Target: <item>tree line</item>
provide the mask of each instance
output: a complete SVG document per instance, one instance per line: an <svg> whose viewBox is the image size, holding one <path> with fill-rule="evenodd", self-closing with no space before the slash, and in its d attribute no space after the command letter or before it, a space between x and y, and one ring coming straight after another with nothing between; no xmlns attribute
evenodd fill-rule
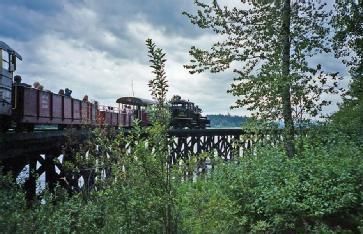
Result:
<svg viewBox="0 0 363 234"><path fill-rule="evenodd" d="M244 116L230 115L231 114L226 115L222 114L209 114L211 115L207 115L207 117L210 121L210 126L213 128L239 128L247 121L248 117Z"/></svg>

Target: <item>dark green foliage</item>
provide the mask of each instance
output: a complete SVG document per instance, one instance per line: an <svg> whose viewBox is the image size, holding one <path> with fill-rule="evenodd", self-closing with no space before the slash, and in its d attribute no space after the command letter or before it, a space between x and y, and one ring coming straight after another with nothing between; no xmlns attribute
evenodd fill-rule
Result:
<svg viewBox="0 0 363 234"><path fill-rule="evenodd" d="M335 30L334 41L334 46L336 57L339 57L348 67L352 80L350 87L344 99L344 103L340 106L340 110L332 117L333 122L339 126L348 130L359 132L363 138L363 63L362 59L363 55L363 5L361 0L355 1L356 0L340 1L337 0L334 5L336 12L331 23Z"/></svg>
<svg viewBox="0 0 363 234"><path fill-rule="evenodd" d="M205 116L211 121L211 127L214 128L234 128L239 127L247 121L247 117L243 116L228 115L218 114L216 115L209 115Z"/></svg>
<svg viewBox="0 0 363 234"><path fill-rule="evenodd" d="M0 231L8 233L14 233L18 230L22 228L23 219L27 212L26 206L25 195L21 190L21 188L15 184L10 175L0 175Z"/></svg>
<svg viewBox="0 0 363 234"><path fill-rule="evenodd" d="M156 233L165 231L168 220L167 212L171 191L168 185L166 165L165 147L161 147L163 143L161 135L155 133L155 128L160 128L160 126L154 126L148 130L149 138L143 140L142 136L147 132L140 128L136 128L131 135L127 136L125 142L135 142L131 154L119 154L120 158L113 168L115 179L103 190L97 193L105 203L105 216L107 219L103 230L106 232L116 232L147 233ZM118 138L121 139L126 136Z"/></svg>
<svg viewBox="0 0 363 234"><path fill-rule="evenodd" d="M10 183L10 177L0 176L1 184L0 197L1 195L1 204L0 227L1 233L69 233L73 232L82 233L90 233L95 230L99 230L103 225L104 219L102 204L92 199L88 202L84 201L80 195L76 195L70 198L64 193L58 196L46 194L42 197L40 201L33 203L31 209L26 205L24 192L12 181Z"/></svg>
<svg viewBox="0 0 363 234"><path fill-rule="evenodd" d="M336 0L334 5L335 13L331 21L331 23L335 30L334 39L334 50L337 57L342 58L344 63L348 66L352 74L358 74L362 75L363 69L362 59L363 53L363 37L362 39L363 31L363 2L360 0L348 0L344 1Z"/></svg>
<svg viewBox="0 0 363 234"><path fill-rule="evenodd" d="M336 125L336 127L344 131L353 133L354 132L359 133L363 139L363 97L362 99L352 100L345 100L343 104L341 105L340 106L339 111L333 114L331 118L332 122Z"/></svg>
<svg viewBox="0 0 363 234"><path fill-rule="evenodd" d="M187 233L194 232L225 233L293 233L331 233L349 231L357 232L363 230L363 162L362 153L356 145L350 141L337 135L323 138L321 142L305 139L303 155L291 159L286 157L281 148L259 148L257 156L241 159L238 164L230 163L218 165L210 177L206 179L200 179L195 183L186 183L179 187L178 201L182 219L181 228Z"/></svg>
<svg viewBox="0 0 363 234"><path fill-rule="evenodd" d="M82 194L76 194L70 197L59 187L54 194L44 194L41 201L34 203L32 207L27 207L23 191L7 176L1 176L0 198L0 228L3 233L159 233L170 231L176 233L327 233L346 233L363 231L363 150L358 138L354 135L348 135L328 126L311 128L307 136L299 139L302 144L297 151L297 157L287 158L281 145L260 147L237 161L216 163L214 169L206 174L199 175L195 180L185 180L175 172L169 170L171 177L167 177L165 158L166 152L158 144L163 137L160 130L161 126L156 126L147 130L151 136L147 140L143 137L145 132L142 128L137 128L127 136L120 134L112 139L113 145L104 142L111 157L117 155L117 159L113 164L113 177L102 184L102 188L90 190L86 197ZM126 142L135 144L131 154L115 145ZM150 145L160 147L153 151Z"/></svg>

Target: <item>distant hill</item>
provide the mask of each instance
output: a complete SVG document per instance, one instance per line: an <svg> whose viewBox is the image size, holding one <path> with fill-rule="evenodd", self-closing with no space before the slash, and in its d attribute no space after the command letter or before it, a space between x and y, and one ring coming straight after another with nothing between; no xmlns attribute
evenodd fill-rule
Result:
<svg viewBox="0 0 363 234"><path fill-rule="evenodd" d="M248 117L243 116L227 115L219 114L215 114L217 115L207 115L208 119L211 121L211 127L214 128L232 128L241 127L241 125L247 121Z"/></svg>

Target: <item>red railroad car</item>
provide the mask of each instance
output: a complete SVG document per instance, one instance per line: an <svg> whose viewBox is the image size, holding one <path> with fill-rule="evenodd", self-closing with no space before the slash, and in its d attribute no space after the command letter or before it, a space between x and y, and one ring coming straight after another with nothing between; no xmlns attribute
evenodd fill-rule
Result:
<svg viewBox="0 0 363 234"><path fill-rule="evenodd" d="M98 123L102 125L112 126L125 127L130 127L132 126L133 118L133 113L125 110L126 109L122 109L122 110L118 108L101 106L100 108L99 106L98 117Z"/></svg>
<svg viewBox="0 0 363 234"><path fill-rule="evenodd" d="M23 126L31 128L36 124L53 124L61 126L74 125L93 125L97 124L97 110L98 108L96 103L92 103L72 98L68 96L61 95L50 92L14 84L13 89L13 98L14 102L13 109L13 118L18 126Z"/></svg>
<svg viewBox="0 0 363 234"><path fill-rule="evenodd" d="M141 124L145 126L150 125L150 124L147 113L149 107L156 104L156 102L152 100L145 99L134 97L122 97L120 98L115 102L119 104L119 109L123 109L125 113L125 122L127 126L131 126L134 119L138 119L141 123Z"/></svg>

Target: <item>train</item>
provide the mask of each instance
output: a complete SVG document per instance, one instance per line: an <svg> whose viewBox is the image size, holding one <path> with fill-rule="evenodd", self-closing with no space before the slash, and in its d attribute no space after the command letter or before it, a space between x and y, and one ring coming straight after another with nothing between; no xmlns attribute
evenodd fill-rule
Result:
<svg viewBox="0 0 363 234"><path fill-rule="evenodd" d="M61 90L57 93L46 90L36 81L32 86L22 82L22 78L18 75L13 77L16 67L17 60L22 60L22 56L5 43L0 40L0 131L5 132L11 129L18 131L33 131L35 126L57 126L58 129L73 127L79 128L83 126L109 126L119 128L131 128L136 118L142 126L150 125L148 113L156 101L135 97L121 97L116 100L118 107L105 106L101 105L96 101L90 101L87 95L82 99L73 98L69 89ZM209 126L209 120L201 115L201 109L190 101L182 100L180 96L176 96L168 103L172 114L171 127L178 128L205 128Z"/></svg>
<svg viewBox="0 0 363 234"><path fill-rule="evenodd" d="M205 129L206 127L210 127L210 120L206 117L202 116L202 109L193 103L188 100L184 100L179 96L175 94L169 103L169 107L171 112L171 126L177 129L187 128L192 129Z"/></svg>

